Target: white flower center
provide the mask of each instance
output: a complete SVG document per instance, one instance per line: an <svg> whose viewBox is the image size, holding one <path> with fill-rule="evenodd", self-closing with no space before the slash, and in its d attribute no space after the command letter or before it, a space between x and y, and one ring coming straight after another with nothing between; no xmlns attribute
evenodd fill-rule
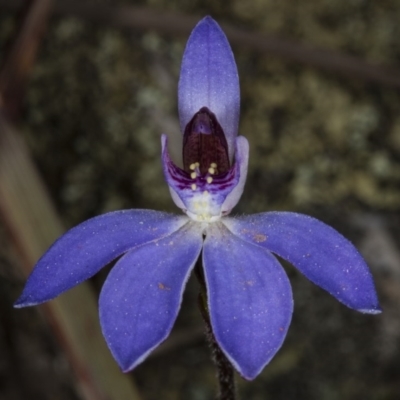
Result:
<svg viewBox="0 0 400 400"><path fill-rule="evenodd" d="M189 176L196 182L197 179L206 179L206 184L203 183L203 190L201 190L196 183L192 183L191 188L193 192L191 199L187 201L186 206L187 206L186 213L192 220L199 222L213 222L218 221L221 217L221 204L218 203L215 198L208 190L204 190L204 186L207 187L212 184L213 180L212 174L215 174L217 167L217 163L211 163L208 169L208 171L205 177L201 177L200 170L200 166L199 161L190 165L190 170L194 171Z"/></svg>

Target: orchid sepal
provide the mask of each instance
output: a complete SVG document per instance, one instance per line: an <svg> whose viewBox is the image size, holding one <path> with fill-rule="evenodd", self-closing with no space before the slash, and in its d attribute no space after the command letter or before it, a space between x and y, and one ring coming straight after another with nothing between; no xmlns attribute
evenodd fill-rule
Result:
<svg viewBox="0 0 400 400"><path fill-rule="evenodd" d="M284 259L294 266L311 281L325 290L346 306L363 313L377 314L381 312L372 275L364 260L353 244L333 228L310 216L292 212L267 212L234 218L224 218L224 223L232 233L244 240L266 249Z"/></svg>
<svg viewBox="0 0 400 400"><path fill-rule="evenodd" d="M240 106L240 93L238 72L233 53L224 32L212 18L207 16L200 21L193 30L188 40L183 57L178 88L178 102L180 123L182 134L193 115L203 107L210 109L216 116L225 134L228 145L230 159L232 160L235 146L235 139L238 133Z"/></svg>
<svg viewBox="0 0 400 400"><path fill-rule="evenodd" d="M174 232L187 223L187 217L151 210L138 210L124 210L107 213L88 220L71 229L58 239L38 261L27 281L22 294L16 302L14 307L20 307L36 305L52 299L94 275L107 264L122 254L138 246L157 240Z"/></svg>

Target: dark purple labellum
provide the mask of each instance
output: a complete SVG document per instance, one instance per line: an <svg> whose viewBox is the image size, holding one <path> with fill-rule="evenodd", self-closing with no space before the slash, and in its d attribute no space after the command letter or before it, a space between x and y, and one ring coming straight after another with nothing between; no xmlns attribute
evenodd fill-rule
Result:
<svg viewBox="0 0 400 400"><path fill-rule="evenodd" d="M194 170L194 166L199 169L201 175L203 176L208 173L211 167L214 175L222 174L228 171L230 167L227 142L222 128L218 122L215 116L207 107L203 107L196 113L187 125L185 129L183 143L183 160L184 170L189 173Z"/></svg>

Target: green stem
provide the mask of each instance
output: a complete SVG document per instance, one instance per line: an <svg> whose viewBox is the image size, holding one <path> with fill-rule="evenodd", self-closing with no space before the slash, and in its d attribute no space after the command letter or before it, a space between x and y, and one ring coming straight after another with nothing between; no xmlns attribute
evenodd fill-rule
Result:
<svg viewBox="0 0 400 400"><path fill-rule="evenodd" d="M208 310L207 294L203 271L201 266L202 262L202 257L200 257L195 267L195 274L200 285L199 302L200 311L206 326L206 337L212 352L212 358L217 370L217 376L219 384L219 393L217 399L220 400L236 400L236 395L234 370L231 364L222 351L217 342L213 333Z"/></svg>

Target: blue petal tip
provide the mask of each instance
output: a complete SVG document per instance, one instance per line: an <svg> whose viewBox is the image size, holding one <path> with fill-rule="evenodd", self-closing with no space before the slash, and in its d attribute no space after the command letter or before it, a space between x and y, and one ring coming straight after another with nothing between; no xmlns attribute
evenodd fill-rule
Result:
<svg viewBox="0 0 400 400"><path fill-rule="evenodd" d="M23 308L29 306L35 305L37 303L28 302L27 299L20 297L13 305L13 307L19 309L19 308Z"/></svg>
<svg viewBox="0 0 400 400"><path fill-rule="evenodd" d="M382 309L380 306L376 306L376 307L368 309L360 309L356 310L364 314L369 314L374 315L381 314L383 310Z"/></svg>

